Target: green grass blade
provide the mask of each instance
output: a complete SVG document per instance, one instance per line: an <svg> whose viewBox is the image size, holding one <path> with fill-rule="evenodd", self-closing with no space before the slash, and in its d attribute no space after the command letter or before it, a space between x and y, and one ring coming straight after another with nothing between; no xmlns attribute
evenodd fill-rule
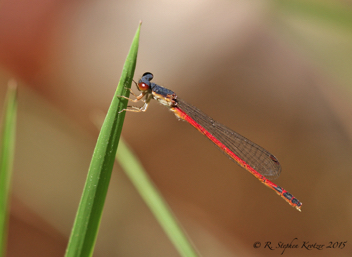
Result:
<svg viewBox="0 0 352 257"><path fill-rule="evenodd" d="M66 257L81 257L92 256L101 218L103 208L110 179L119 140L125 115L125 111L119 114L119 112L127 107L127 100L117 97L123 95L128 97L130 92L126 88L130 88L134 74L138 49L139 36L140 30L140 24L133 40L129 53L125 62L119 84L101 129L92 158L88 173L86 182L78 209L66 252Z"/></svg>
<svg viewBox="0 0 352 257"><path fill-rule="evenodd" d="M178 223L170 208L157 189L138 160L127 146L121 138L116 158L135 187L165 232L180 254L180 255L189 257L198 256L197 252L181 227Z"/></svg>
<svg viewBox="0 0 352 257"><path fill-rule="evenodd" d="M16 122L17 110L17 86L15 81L11 80L9 83L2 123L1 145L0 162L0 256L5 256L7 239L8 210L9 204L10 184L13 165L14 152L15 142Z"/></svg>

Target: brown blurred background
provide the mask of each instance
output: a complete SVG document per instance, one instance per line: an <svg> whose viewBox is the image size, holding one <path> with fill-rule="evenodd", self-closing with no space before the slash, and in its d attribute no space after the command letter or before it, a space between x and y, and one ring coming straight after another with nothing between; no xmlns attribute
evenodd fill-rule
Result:
<svg viewBox="0 0 352 257"><path fill-rule="evenodd" d="M154 82L173 90L182 98L196 106L215 119L264 147L278 157L283 168L280 178L274 181L303 201L302 213L296 211L247 172L230 161L205 138L185 122L180 122L165 108L153 102L145 114L127 113L123 135L137 155L203 256L267 256L280 255L282 251L263 249L266 241L289 243L295 238L300 247L304 242L323 244L348 241L345 249L286 249L284 256L352 256L351 186L352 174L352 1L333 1L294 0L280 1L114 1L2 0L0 6L0 96L3 103L8 78L15 77L19 82L19 111L9 237L8 256L63 256L98 133L92 122L92 117L107 110L117 85L124 61L139 21L143 20L135 81L146 71L154 72ZM116 165L110 185L94 256L179 256L121 169ZM252 246L257 241L263 245L257 249Z"/></svg>

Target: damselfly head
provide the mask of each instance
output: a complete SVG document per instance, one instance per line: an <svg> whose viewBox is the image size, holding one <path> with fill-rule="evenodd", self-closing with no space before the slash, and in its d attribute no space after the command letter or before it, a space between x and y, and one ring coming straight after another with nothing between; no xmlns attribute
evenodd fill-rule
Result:
<svg viewBox="0 0 352 257"><path fill-rule="evenodd" d="M149 72L145 72L142 77L138 82L137 87L139 91L144 91L144 92L148 90L150 90L151 86L150 88L150 82L153 78L153 74Z"/></svg>
<svg viewBox="0 0 352 257"><path fill-rule="evenodd" d="M146 79L146 80L151 81L153 78L153 74L149 72L145 72L142 77L141 80Z"/></svg>
<svg viewBox="0 0 352 257"><path fill-rule="evenodd" d="M145 72L147 73L144 73L142 77L139 81L137 85L138 90L141 91L145 91L150 90L151 86L151 84L150 82L153 78L153 74L149 72Z"/></svg>

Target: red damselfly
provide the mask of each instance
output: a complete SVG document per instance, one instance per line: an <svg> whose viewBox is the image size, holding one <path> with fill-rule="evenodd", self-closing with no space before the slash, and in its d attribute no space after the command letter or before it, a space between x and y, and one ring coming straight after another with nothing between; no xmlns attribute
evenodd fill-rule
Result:
<svg viewBox="0 0 352 257"><path fill-rule="evenodd" d="M149 103L153 99L168 107L179 119L186 121L194 127L209 139L234 161L253 175L265 185L273 190L292 206L301 211L302 203L290 193L275 184L265 177L276 178L281 174L281 166L276 157L266 150L230 129L215 121L195 107L178 98L174 92L168 89L151 82L154 74L146 72L138 82L137 87L141 92L138 96L131 92L137 99L124 98L134 102L143 101L144 105L141 107L129 106L126 111L142 112L146 111Z"/></svg>

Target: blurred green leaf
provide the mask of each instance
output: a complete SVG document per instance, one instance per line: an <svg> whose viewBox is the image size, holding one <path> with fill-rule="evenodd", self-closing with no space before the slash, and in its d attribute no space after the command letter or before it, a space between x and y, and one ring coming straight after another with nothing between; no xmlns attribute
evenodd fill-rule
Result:
<svg viewBox="0 0 352 257"><path fill-rule="evenodd" d="M352 7L346 3L341 3L340 1L306 0L284 0L286 1L279 0L275 0L276 6L283 8L287 11L291 13L299 14L302 16L313 17L317 19L324 20L328 22L332 22L345 27L351 30L352 28Z"/></svg>
<svg viewBox="0 0 352 257"><path fill-rule="evenodd" d="M10 186L13 164L14 155L15 139L16 127L17 105L17 83L12 79L9 83L2 122L1 146L0 163L0 256L5 256L7 239L8 210L9 204Z"/></svg>
<svg viewBox="0 0 352 257"><path fill-rule="evenodd" d="M283 1L275 0L273 5L274 21L278 30L279 35L286 39L287 44L292 45L305 56L313 60L318 64L318 68L323 70L323 72L330 75L337 83L331 83L331 86L341 85L346 87L351 91L352 75L350 69L352 62L352 6L346 2L327 0L289 0Z"/></svg>
<svg viewBox="0 0 352 257"><path fill-rule="evenodd" d="M198 256L196 251L192 244L178 222L172 211L155 186L138 160L121 138L119 145L118 152L116 158L135 187L145 202L152 212L162 228L176 248L181 256L185 256L189 257L194 256Z"/></svg>

